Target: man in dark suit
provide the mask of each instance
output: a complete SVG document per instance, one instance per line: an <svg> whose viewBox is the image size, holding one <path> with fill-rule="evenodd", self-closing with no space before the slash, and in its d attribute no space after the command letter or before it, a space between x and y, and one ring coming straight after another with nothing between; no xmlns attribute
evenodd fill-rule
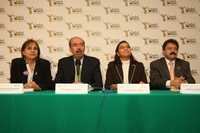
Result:
<svg viewBox="0 0 200 133"><path fill-rule="evenodd" d="M180 85L183 83L195 83L195 81L191 74L191 72L189 62L183 60L178 58L177 57L179 46L178 42L177 41L173 39L170 39L165 41L162 47L164 57L150 63L150 82L152 89L169 89L173 91L176 91L180 89Z"/></svg>
<svg viewBox="0 0 200 133"><path fill-rule="evenodd" d="M88 56L84 54L85 48L85 43L83 39L79 37L74 37L70 39L69 43L70 51L72 54L72 56L66 57L63 58L59 60L58 67L58 69L55 80L56 83L87 83L91 85L93 87L97 89L102 88L103 86L101 73L100 68L100 62L97 58Z"/></svg>

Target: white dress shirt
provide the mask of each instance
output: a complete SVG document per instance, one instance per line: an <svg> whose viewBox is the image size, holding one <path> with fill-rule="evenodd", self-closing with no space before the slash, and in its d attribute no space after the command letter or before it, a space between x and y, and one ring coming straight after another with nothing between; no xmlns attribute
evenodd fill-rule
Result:
<svg viewBox="0 0 200 133"><path fill-rule="evenodd" d="M166 63L169 71L170 71L170 64L169 66L170 62L172 62L173 66L173 69L175 69L175 60L171 61L166 58L165 59ZM171 80L167 80L166 83L166 87L169 88L170 88Z"/></svg>
<svg viewBox="0 0 200 133"><path fill-rule="evenodd" d="M130 60L126 60L128 61L122 61L122 65L123 75L123 83L129 83L129 77L128 79L129 73Z"/></svg>

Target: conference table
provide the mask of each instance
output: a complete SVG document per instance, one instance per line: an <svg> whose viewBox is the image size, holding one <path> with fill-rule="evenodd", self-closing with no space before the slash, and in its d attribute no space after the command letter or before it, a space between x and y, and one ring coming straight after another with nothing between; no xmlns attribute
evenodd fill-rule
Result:
<svg viewBox="0 0 200 133"><path fill-rule="evenodd" d="M0 133L200 133L200 95L196 94L181 94L177 92L163 91L153 91L149 94L118 94L114 91L95 91L88 94L57 94L53 91L39 91L37 92L29 92L22 94L0 94Z"/></svg>

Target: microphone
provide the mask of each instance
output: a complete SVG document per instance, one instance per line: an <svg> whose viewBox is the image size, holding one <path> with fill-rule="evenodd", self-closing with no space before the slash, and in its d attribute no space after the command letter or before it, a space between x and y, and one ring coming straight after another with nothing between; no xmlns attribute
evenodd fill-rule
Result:
<svg viewBox="0 0 200 133"><path fill-rule="evenodd" d="M80 69L81 61L78 59L76 59L75 66L76 64L77 75L80 75Z"/></svg>

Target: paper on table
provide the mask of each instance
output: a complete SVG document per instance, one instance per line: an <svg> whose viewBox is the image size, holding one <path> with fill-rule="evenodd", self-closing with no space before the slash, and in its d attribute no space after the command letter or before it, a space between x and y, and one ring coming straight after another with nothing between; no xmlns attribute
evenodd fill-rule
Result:
<svg viewBox="0 0 200 133"><path fill-rule="evenodd" d="M200 84L181 84L180 91L180 93L187 94L200 94Z"/></svg>
<svg viewBox="0 0 200 133"><path fill-rule="evenodd" d="M26 92L33 92L35 90L32 88L24 88L23 91Z"/></svg>

